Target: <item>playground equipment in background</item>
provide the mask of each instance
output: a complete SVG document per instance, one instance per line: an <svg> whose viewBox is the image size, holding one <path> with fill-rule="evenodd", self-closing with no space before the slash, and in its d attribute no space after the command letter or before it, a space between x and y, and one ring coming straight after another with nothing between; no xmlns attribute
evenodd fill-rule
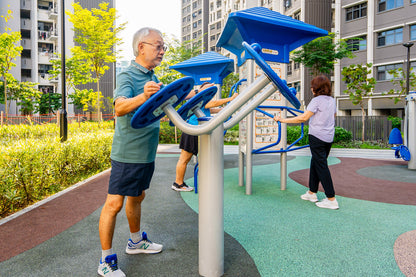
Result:
<svg viewBox="0 0 416 277"><path fill-rule="evenodd" d="M411 155L408 148L404 145L403 144L402 134L398 128L393 128L389 136L389 144L394 145L390 148L394 150L395 150L395 157L397 158L401 158L406 161L410 161L411 157Z"/></svg>
<svg viewBox="0 0 416 277"><path fill-rule="evenodd" d="M268 62L278 68L277 63L289 63L289 53L293 50L314 39L328 34L328 32L317 27L289 17L262 7L256 7L249 9L235 12L230 14L223 31L217 43L217 47L221 47L226 49L236 55L241 71L245 76L239 76L247 79L248 85L254 82L255 78L255 70L254 63L252 59L256 59L256 63L260 65L256 56L260 56L264 63ZM254 121L255 117L255 113L250 113L240 126L239 157L239 186L246 186L246 194L252 194L252 158L255 141L255 126ZM294 108L299 109L300 103L296 97L296 90L287 88L286 81L279 79L277 86L281 94L284 96L283 101L287 100L292 104ZM280 159L280 183L282 191L286 188L287 170L287 152L281 152ZM278 134L282 134L281 139L281 144L274 148L279 148L286 149L286 126L285 123ZM245 44L253 45L253 51L246 49ZM261 51L255 51L258 44L262 47ZM287 106L285 102L275 106ZM281 115L286 117L286 109Z"/></svg>

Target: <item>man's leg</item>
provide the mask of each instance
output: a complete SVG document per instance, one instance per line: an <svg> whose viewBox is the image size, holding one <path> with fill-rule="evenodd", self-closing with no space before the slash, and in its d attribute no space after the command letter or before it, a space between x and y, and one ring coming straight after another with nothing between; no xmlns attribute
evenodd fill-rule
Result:
<svg viewBox="0 0 416 277"><path fill-rule="evenodd" d="M140 234L141 208L141 204L145 197L145 191L142 191L141 195L137 197L132 197L128 196L126 203L126 213L129 224L130 232L131 237L127 244L126 251L127 254L134 254L145 253L152 254L161 252L163 248L162 244L158 244L148 240L147 235L144 231Z"/></svg>
<svg viewBox="0 0 416 277"><path fill-rule="evenodd" d="M112 242L116 221L116 216L123 206L124 196L108 194L107 198L101 213L99 224L99 232L102 250L107 250L112 248Z"/></svg>
<svg viewBox="0 0 416 277"><path fill-rule="evenodd" d="M184 150L181 150L181 153L179 159L177 163L176 170L176 175L175 184L176 182L179 186L180 185L184 183L184 177L186 172L186 168L193 155L193 154Z"/></svg>
<svg viewBox="0 0 416 277"><path fill-rule="evenodd" d="M141 211L141 204L145 197L145 190L144 192L143 190L141 195L137 197L133 197L129 196L127 198L126 205L125 210L126 208L126 214L128 221L131 234L132 233L136 233L140 231Z"/></svg>

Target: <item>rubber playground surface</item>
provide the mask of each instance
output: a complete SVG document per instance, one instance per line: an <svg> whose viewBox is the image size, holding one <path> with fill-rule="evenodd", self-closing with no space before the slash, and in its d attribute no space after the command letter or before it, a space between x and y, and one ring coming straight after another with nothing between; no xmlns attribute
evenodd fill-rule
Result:
<svg viewBox="0 0 416 277"><path fill-rule="evenodd" d="M237 153L233 150L224 156L224 182L225 276L416 276L416 171L408 170L405 161L395 159L392 150L391 159L368 157L357 151L347 157L330 157L329 161L340 210L320 209L310 202L302 200L298 197L306 191L310 159L308 155L288 156L288 181L286 190L280 190L279 155L253 155L253 195L245 195L245 188L238 185ZM98 222L101 209L105 199L110 170L82 183L25 211L0 221L0 276L97 276L98 261L101 254L98 233ZM150 239L164 245L163 253L155 255L126 255L124 251L128 236L128 226L124 211L118 216L113 248L118 255L119 265L128 276L198 276L198 195L192 192L180 193L171 190L178 155L177 146L160 149L156 162L156 169L152 183L142 207L142 230L147 232ZM187 170L188 184L193 185L192 170L194 164L192 160ZM324 194L320 192L317 197L323 198Z"/></svg>

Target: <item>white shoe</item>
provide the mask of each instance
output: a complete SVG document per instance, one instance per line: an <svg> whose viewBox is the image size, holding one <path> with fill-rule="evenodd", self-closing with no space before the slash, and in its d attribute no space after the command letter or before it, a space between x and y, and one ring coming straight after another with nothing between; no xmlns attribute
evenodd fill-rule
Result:
<svg viewBox="0 0 416 277"><path fill-rule="evenodd" d="M321 208L334 209L332 210L339 209L339 206L337 200L335 199L332 201L325 198L320 202L316 203L317 206Z"/></svg>
<svg viewBox="0 0 416 277"><path fill-rule="evenodd" d="M152 242L148 240L146 232L142 232L142 238L139 242L135 243L130 239L129 240L126 247L126 250L125 250L127 254L137 254L141 253L152 254L158 253L162 251L163 247L161 244L157 244Z"/></svg>
<svg viewBox="0 0 416 277"><path fill-rule="evenodd" d="M102 276L109 277L126 277L126 276L122 270L118 268L117 261L117 257L116 253L111 255L107 256L104 261L104 263L101 258L99 263L98 270L98 274Z"/></svg>
<svg viewBox="0 0 416 277"><path fill-rule="evenodd" d="M300 196L301 199L313 202L318 202L317 194L316 193L312 193L311 195L310 191L307 191L306 193Z"/></svg>

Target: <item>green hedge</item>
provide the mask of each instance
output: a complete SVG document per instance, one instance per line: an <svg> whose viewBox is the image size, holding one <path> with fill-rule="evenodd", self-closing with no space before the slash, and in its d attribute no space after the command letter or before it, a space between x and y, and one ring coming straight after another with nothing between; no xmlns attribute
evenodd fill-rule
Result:
<svg viewBox="0 0 416 277"><path fill-rule="evenodd" d="M110 167L110 155L113 132L112 125L87 123L82 126L75 124L69 128L68 141L61 143L57 136L59 132L55 124L38 126L28 126L20 125L20 128L13 126L1 127L0 132L3 136L1 140L0 149L1 154L0 159L0 217L3 217L70 186L84 179Z"/></svg>

